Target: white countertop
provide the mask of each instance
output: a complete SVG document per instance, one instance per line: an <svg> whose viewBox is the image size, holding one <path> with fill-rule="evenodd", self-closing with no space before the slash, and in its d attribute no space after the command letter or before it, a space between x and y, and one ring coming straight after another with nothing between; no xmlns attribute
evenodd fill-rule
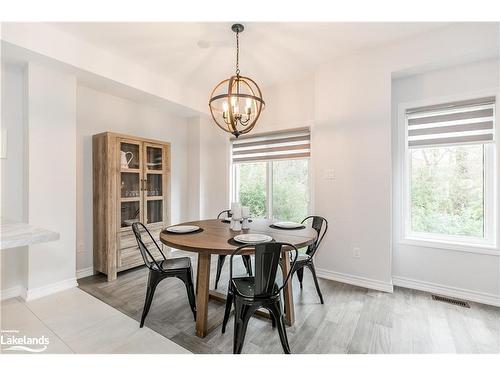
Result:
<svg viewBox="0 0 500 375"><path fill-rule="evenodd" d="M58 240L60 237L59 233L33 226L29 224L11 221L2 218L0 224L0 250L11 248Z"/></svg>

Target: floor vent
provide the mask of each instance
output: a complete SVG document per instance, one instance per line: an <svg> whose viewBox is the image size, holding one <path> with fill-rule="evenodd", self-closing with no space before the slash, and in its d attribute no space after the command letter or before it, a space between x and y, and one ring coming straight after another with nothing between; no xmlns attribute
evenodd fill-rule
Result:
<svg viewBox="0 0 500 375"><path fill-rule="evenodd" d="M434 300L443 302L447 303L466 308L470 308L470 307L469 303L465 301L437 295L432 295L432 299Z"/></svg>

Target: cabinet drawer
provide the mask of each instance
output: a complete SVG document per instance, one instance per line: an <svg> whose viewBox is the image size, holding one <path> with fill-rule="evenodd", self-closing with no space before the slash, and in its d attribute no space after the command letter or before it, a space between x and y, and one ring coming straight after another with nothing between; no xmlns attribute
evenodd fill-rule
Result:
<svg viewBox="0 0 500 375"><path fill-rule="evenodd" d="M118 267L120 271L128 269L134 267L139 266L145 264L141 254L138 246L130 247L131 248L120 249L119 254L120 254ZM152 255L156 260L164 260L160 253L156 248L149 248Z"/></svg>
<svg viewBox="0 0 500 375"><path fill-rule="evenodd" d="M131 228L126 230L119 233L119 241L118 248L123 249L131 247L137 247L137 241L133 232ZM148 230L149 230L154 239L158 244L161 248L161 243L159 238L162 226L148 226ZM156 248L154 244L153 245L153 240L145 231L142 235L142 240L148 248Z"/></svg>
<svg viewBox="0 0 500 375"><path fill-rule="evenodd" d="M138 247L136 246L135 248L121 249L119 252L118 271L120 271L139 266L144 264L143 260Z"/></svg>
<svg viewBox="0 0 500 375"><path fill-rule="evenodd" d="M119 246L117 264L119 272L120 271L139 266L144 264L135 236L132 230L130 229L119 233ZM162 260L163 259L160 253L147 233L142 234L142 240L154 258ZM148 225L148 229L153 237L161 248L161 242L159 242L159 236L161 231L162 225Z"/></svg>

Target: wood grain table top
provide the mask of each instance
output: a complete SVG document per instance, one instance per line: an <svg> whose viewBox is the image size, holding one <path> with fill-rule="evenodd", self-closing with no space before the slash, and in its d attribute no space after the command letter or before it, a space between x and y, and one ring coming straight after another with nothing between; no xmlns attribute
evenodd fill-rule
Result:
<svg viewBox="0 0 500 375"><path fill-rule="evenodd" d="M194 252L212 254L229 254L235 250L238 246L228 241L238 234L255 233L270 235L276 242L286 242L294 245L299 248L304 247L314 242L317 235L315 230L309 227L302 229L295 230L281 229L276 229L268 227L275 221L262 219L255 219L250 224L250 229L236 232L230 230L230 224L222 222L221 218L208 220L195 221L183 223L177 225L196 225L203 229L201 232L189 234L172 234L165 231L161 231L160 238L161 242L168 246L178 249ZM249 253L253 252L250 249Z"/></svg>

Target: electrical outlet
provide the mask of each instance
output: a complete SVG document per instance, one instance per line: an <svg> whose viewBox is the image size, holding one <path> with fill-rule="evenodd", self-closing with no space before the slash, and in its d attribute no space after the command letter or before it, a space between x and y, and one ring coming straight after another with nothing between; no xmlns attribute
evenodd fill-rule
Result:
<svg viewBox="0 0 500 375"><path fill-rule="evenodd" d="M361 257L360 248L356 247L354 248L353 249L353 258L359 258Z"/></svg>

